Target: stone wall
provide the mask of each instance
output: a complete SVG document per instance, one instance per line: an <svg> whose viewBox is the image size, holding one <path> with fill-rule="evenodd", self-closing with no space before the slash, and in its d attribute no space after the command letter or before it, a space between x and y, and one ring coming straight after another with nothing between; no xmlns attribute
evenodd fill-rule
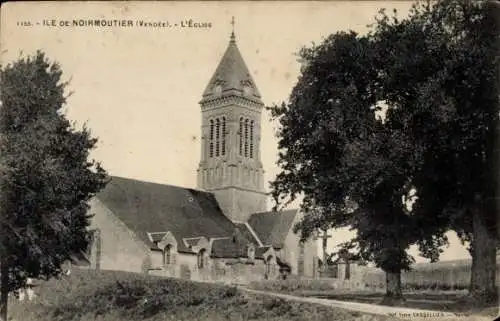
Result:
<svg viewBox="0 0 500 321"><path fill-rule="evenodd" d="M252 212L255 213L266 211L268 198L266 193L247 190L232 187L218 190L212 190L222 211L230 220L240 222L247 222Z"/></svg>
<svg viewBox="0 0 500 321"><path fill-rule="evenodd" d="M145 272L151 265L151 261L148 254L149 248L140 240L136 236L121 220L119 220L100 200L93 198L90 203L91 208L90 213L94 214L92 219L90 228L99 230L99 238L98 242L94 242L91 255L91 268L98 268L106 270L119 270L133 272Z"/></svg>
<svg viewBox="0 0 500 321"><path fill-rule="evenodd" d="M317 249L317 245L316 241L311 239L304 243L304 276L310 278L318 278L318 262Z"/></svg>
<svg viewBox="0 0 500 321"><path fill-rule="evenodd" d="M456 290L467 289L470 282L471 264L470 260L415 264L410 271L403 271L401 275L402 287L410 290L431 289ZM384 290L386 285L386 275L381 269L350 263L350 275L349 279L346 278L345 263L341 263L336 266L329 266L328 269L320 272L321 279L327 282L331 282L336 288L361 289ZM497 269L497 285L500 286L500 269Z"/></svg>
<svg viewBox="0 0 500 321"><path fill-rule="evenodd" d="M291 266L291 274L295 275L304 274L304 265L308 263L307 260L306 253L305 255L307 245L305 243L301 252L300 237L299 235L290 230L287 235L283 244L283 248L278 251L278 255L280 258ZM293 226L298 220L298 214L295 220L292 225ZM299 264L303 264L301 265L299 269Z"/></svg>
<svg viewBox="0 0 500 321"><path fill-rule="evenodd" d="M251 263L244 262L242 261L224 262L224 260L220 260L219 265L219 269L215 271L217 271L217 280L222 280L226 283L237 284L246 284L253 281L262 280L265 278L266 270L266 266L263 260L255 260ZM277 271L278 269L276 265L274 265L275 274L274 277L277 277Z"/></svg>
<svg viewBox="0 0 500 321"><path fill-rule="evenodd" d="M314 278L318 277L317 272L317 244L316 239L312 238L301 244L300 239L300 234L293 231L293 226L300 221L302 215L299 211L291 225L292 227L286 237L282 248L276 253L280 258L291 266L291 274L309 278Z"/></svg>
<svg viewBox="0 0 500 321"><path fill-rule="evenodd" d="M264 280L266 272L266 266L263 260L257 259L252 262L248 262L244 259L209 259L207 266L201 269L197 265L197 259L195 255L184 254L180 254L178 264L174 266L157 267L148 271L152 275L189 279L197 281L216 282L231 284L246 284L253 281ZM279 268L275 262L273 262L271 278L277 279L279 276Z"/></svg>
<svg viewBox="0 0 500 321"><path fill-rule="evenodd" d="M326 270L322 270L319 274L321 279L331 283L335 288L348 289L362 289L366 288L365 281L365 277L368 270L365 265L360 265L355 262L352 262L348 264L342 262L336 265L328 266Z"/></svg>
<svg viewBox="0 0 500 321"><path fill-rule="evenodd" d="M411 289L441 289L445 290L452 289L467 289L470 283L471 271L471 260L458 261L414 264L411 271L402 272L401 279L403 288ZM375 289L385 289L385 274L382 270L375 268L367 268L363 279L366 286ZM500 286L500 269L497 268L497 274L496 278L497 286ZM497 259L497 266L500 265Z"/></svg>

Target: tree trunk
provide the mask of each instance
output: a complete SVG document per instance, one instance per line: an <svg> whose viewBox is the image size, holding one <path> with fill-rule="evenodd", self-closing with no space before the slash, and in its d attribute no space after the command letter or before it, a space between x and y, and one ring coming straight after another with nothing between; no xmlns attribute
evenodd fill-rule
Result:
<svg viewBox="0 0 500 321"><path fill-rule="evenodd" d="M470 295L479 302L496 302L497 298L496 283L496 238L488 229L483 219L480 211L476 209L473 213L473 247L471 252L472 256L472 262L470 289Z"/></svg>
<svg viewBox="0 0 500 321"><path fill-rule="evenodd" d="M401 300L403 299L401 282L401 273L400 271L398 272L386 272L386 292L385 297L392 300Z"/></svg>
<svg viewBox="0 0 500 321"><path fill-rule="evenodd" d="M7 313L9 288L8 281L9 280L8 275L8 269L7 265L2 262L0 262L0 320L3 321L7 321Z"/></svg>

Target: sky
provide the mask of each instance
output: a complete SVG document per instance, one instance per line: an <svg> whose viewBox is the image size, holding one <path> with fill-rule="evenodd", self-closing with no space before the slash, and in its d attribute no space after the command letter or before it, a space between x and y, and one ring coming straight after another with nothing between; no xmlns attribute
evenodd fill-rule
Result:
<svg viewBox="0 0 500 321"><path fill-rule="evenodd" d="M140 2L59 2L7 3L2 6L0 37L1 61L5 64L40 49L61 65L66 80L70 80L69 89L72 93L65 108L66 116L80 128L85 123L100 142L91 155L112 175L188 187L196 187L196 172L200 156L200 133L201 115L198 101L228 44L231 28L230 19L235 16L235 30L238 46L259 89L265 104L269 106L287 99L299 75L299 66L295 53L303 46L321 42L326 35L343 30L353 30L364 34L380 8L386 8L389 13L396 8L400 16L405 16L412 3L407 1L242 2ZM264 112L262 120L262 157L267 181L271 181L280 170L276 165L277 153L276 124L271 122L268 114ZM73 20L95 20L133 20L133 27L71 27ZM468 254L451 233L452 246L442 256L442 260L469 258ZM191 28L175 27L138 27L136 21L167 22L172 26L186 24L190 21L210 27ZM328 252L353 234L345 230L330 231L332 236L328 243Z"/></svg>

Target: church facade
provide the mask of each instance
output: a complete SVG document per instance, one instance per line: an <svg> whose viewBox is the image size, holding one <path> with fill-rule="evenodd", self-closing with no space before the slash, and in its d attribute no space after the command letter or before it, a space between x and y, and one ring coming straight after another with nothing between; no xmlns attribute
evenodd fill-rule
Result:
<svg viewBox="0 0 500 321"><path fill-rule="evenodd" d="M278 212L269 211L267 207L268 196L264 187L264 172L260 154L262 110L264 106L258 89L241 55L233 32L226 50L202 96L200 103L202 121L201 132L201 157L197 173L197 185L195 189L153 183L112 176L109 185L91 201L93 240L89 255L92 268L138 272L197 280L233 282L245 283L254 280L277 278L287 273L313 278L317 275L317 246L315 240L301 242L299 236L293 232L293 226L300 220L302 213L298 210L289 210Z"/></svg>

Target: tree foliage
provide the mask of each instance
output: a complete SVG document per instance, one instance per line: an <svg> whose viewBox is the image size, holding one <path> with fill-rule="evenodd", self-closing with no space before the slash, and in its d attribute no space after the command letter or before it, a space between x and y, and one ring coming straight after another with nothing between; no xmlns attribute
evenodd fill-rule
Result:
<svg viewBox="0 0 500 321"><path fill-rule="evenodd" d="M308 237L314 229L322 228L326 221L332 227L350 226L358 230L357 242L365 256L387 270L399 270L408 266L410 259L406 257L405 250L409 245L413 229L403 208L401 197L408 187L408 176L407 159L411 153L404 148L408 143L403 141L405 136L388 130L384 122L375 116L379 97L379 76L377 51L370 38L360 36L353 32L333 34L320 45L302 50L300 54L303 65L301 76L291 95L289 103L273 110L274 116L279 118L281 126L279 147L283 149L280 154L279 163L283 170L272 184L274 196L279 204L290 196L292 200L301 193L304 198L302 206L308 214L297 228L301 230L303 237ZM401 260L395 260L395 256L402 256Z"/></svg>
<svg viewBox="0 0 500 321"><path fill-rule="evenodd" d="M414 5L406 19L400 19L381 12L369 34L362 36L352 32L339 32L328 37L322 43L300 51L301 75L287 102L273 109L273 116L280 121L279 140L280 153L278 163L282 170L272 185L272 193L278 205L301 195L304 199L302 206L307 215L297 228L305 239L317 228L350 226L358 231L356 238L346 246L356 245L362 256L391 274L409 267L413 259L405 252L411 244L419 244L422 255L433 260L438 260L441 246L447 243L445 232L451 227L465 240L473 240L484 234L473 230L473 213L479 216L481 225L487 228L492 239L496 230L496 212L490 199L495 195L494 152L495 132L498 120L498 97L496 81L496 33L487 31L492 27L485 3L463 0L443 0L435 2L422 2ZM412 191L416 191L413 207L408 210L406 202ZM381 118L376 114L386 108L385 117Z"/></svg>
<svg viewBox="0 0 500 321"><path fill-rule="evenodd" d="M58 275L61 271L63 263L71 259L73 255L86 251L90 236L87 228L90 224L87 201L106 185L107 176L100 164L89 160L89 151L95 147L97 140L92 137L88 129L77 130L65 117L62 109L66 102L65 91L67 83L61 81L62 71L58 64L50 62L41 51L33 56L23 58L3 68L1 74L2 89L0 115L0 160L2 168L2 175L0 183L1 212L0 221L1 232L0 255L3 275L8 272L8 280L3 279L2 290L11 291L24 285L27 278L47 279Z"/></svg>
<svg viewBox="0 0 500 321"><path fill-rule="evenodd" d="M476 206L478 193L484 199L494 195L492 189L494 185L491 165L495 125L498 118L495 49L496 35L487 31L492 28L485 3L462 0L438 1L433 7L429 2L414 6L407 20L391 22L386 18L380 20L374 35L385 57L383 64L387 77L384 77L384 97L390 104L388 119L394 127L403 129L409 136L413 145L421 147L419 169L411 178L417 190L418 201L413 212L425 220L421 223L441 226L435 222L449 221L460 234L471 233L472 224L469 208ZM496 218L485 211L483 215L488 216L488 225L495 229Z"/></svg>

